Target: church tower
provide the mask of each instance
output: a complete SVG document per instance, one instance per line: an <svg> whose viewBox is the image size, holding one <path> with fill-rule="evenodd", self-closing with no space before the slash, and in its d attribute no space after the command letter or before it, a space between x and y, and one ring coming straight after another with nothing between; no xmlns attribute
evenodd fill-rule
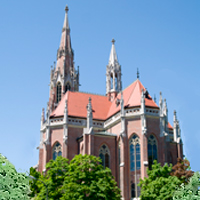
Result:
<svg viewBox="0 0 200 200"><path fill-rule="evenodd" d="M51 113L57 106L60 101L64 95L68 90L73 91L79 91L79 66L77 71L76 69L75 71L74 62L74 52L71 45L71 41L69 24L68 19L68 10L69 12L68 6L66 6L65 11L65 17L63 26L62 31L60 44L59 48L57 52L57 60L56 67L54 63L54 69L53 66L51 70L50 81L50 87L49 108Z"/></svg>
<svg viewBox="0 0 200 200"><path fill-rule="evenodd" d="M115 47L115 41L113 38L112 43L112 45L109 60L109 62L107 66L106 73L106 94L110 101L113 101L114 99L117 95L122 89L121 76L121 66L120 66L118 61L116 52Z"/></svg>

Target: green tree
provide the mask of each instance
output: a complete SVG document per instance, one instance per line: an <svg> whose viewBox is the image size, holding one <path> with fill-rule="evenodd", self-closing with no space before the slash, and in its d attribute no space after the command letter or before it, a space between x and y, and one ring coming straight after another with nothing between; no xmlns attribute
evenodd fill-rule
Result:
<svg viewBox="0 0 200 200"><path fill-rule="evenodd" d="M200 189L199 191L200 183L200 174L199 172L195 172L193 176L189 179L189 182L186 186L183 182L181 185L175 193L173 199L174 200L200 200Z"/></svg>
<svg viewBox="0 0 200 200"><path fill-rule="evenodd" d="M51 200L60 199L62 196L64 192L62 188L64 181L68 168L68 159L59 156L55 161L51 160L46 164L46 167L47 173L43 175L38 175L38 172L37 172L31 168L30 171L30 175L36 178L36 180L31 181L31 184L32 196L36 196L35 199L36 200L46 200L46 196L47 188L48 188L48 199Z"/></svg>
<svg viewBox="0 0 200 200"><path fill-rule="evenodd" d="M41 187L40 189L40 181L39 181L41 178L41 174L34 169L36 168L31 167L30 169L30 173L29 173L32 177L36 177L35 178L33 181L32 179L29 181L30 187L31 192L30 192L29 196L31 197L35 197L40 191Z"/></svg>
<svg viewBox="0 0 200 200"><path fill-rule="evenodd" d="M121 198L120 191L112 175L111 170L107 168L105 170L100 163L101 159L94 156L88 155L80 155L75 156L69 164L68 160L62 157L58 157L55 161L52 160L46 165L47 173L36 178L40 179L42 181L47 185L49 195L49 200L59 199L64 200L85 200L83 199L92 200L96 199L101 200L120 200ZM35 200L46 200L46 187L39 180L37 181L31 183L31 189L34 195L36 195ZM37 173L33 171L32 176Z"/></svg>
<svg viewBox="0 0 200 200"><path fill-rule="evenodd" d="M29 184L29 180L26 175L25 173L18 173L15 168L5 157L0 154L0 196L1 200L10 200L8 199L17 200L27 200L29 199L28 195L30 192Z"/></svg>
<svg viewBox="0 0 200 200"><path fill-rule="evenodd" d="M63 188L65 192L61 199L63 200L67 199L78 200L85 200L83 199L92 200L96 199L101 200L120 200L121 198L120 191L109 168L104 169L100 163L101 159L94 156L88 155L80 155L75 155L74 159L71 160L68 171Z"/></svg>
<svg viewBox="0 0 200 200"><path fill-rule="evenodd" d="M149 170L148 168L147 172L148 178L145 177L144 180L140 179L139 185L141 188L141 197L140 195L141 200L170 200L173 198L173 194L177 186L181 184L181 181L175 176L170 176L170 174L172 170L172 165L168 166L168 164L166 164L162 167L157 161L154 161L154 163L152 166L152 170Z"/></svg>

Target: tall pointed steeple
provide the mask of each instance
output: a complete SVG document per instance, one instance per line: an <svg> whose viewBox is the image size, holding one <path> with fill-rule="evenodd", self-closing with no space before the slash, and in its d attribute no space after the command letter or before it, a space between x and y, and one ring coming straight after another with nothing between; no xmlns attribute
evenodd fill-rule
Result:
<svg viewBox="0 0 200 200"><path fill-rule="evenodd" d="M73 51L71 46L71 42L70 31L68 19L68 10L69 12L68 6L66 6L65 11L65 17L63 26L62 31L61 39L59 48L57 54L57 63L56 70L57 70L59 66L61 69L61 73L62 73L64 69L66 74L70 69L71 68L73 68ZM62 66L61 64L62 60L64 62Z"/></svg>
<svg viewBox="0 0 200 200"><path fill-rule="evenodd" d="M121 66L119 64L115 48L115 41L116 40L112 39L112 45L109 60L106 71L106 93L109 99L109 100L113 101L117 94L122 90L121 77Z"/></svg>
<svg viewBox="0 0 200 200"><path fill-rule="evenodd" d="M60 45L57 52L57 61L56 66L54 70L51 70L50 91L50 98L49 100L52 112L56 107L57 105L64 95L68 90L75 91L79 91L79 70L75 70L74 63L74 53L71 44L70 30L69 26L68 13L69 9L67 5L65 8L65 14L64 23L62 28L62 32L61 36Z"/></svg>
<svg viewBox="0 0 200 200"><path fill-rule="evenodd" d="M113 65L118 64L119 64L118 61L116 52L115 47L114 43L115 45L115 41L113 38L111 42L112 42L112 44L109 60L109 65L115 66Z"/></svg>

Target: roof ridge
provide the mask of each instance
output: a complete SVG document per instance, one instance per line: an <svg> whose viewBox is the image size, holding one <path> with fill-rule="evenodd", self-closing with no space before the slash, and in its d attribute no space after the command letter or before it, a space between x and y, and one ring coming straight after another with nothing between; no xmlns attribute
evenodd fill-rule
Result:
<svg viewBox="0 0 200 200"><path fill-rule="evenodd" d="M95 95L99 96L103 96L106 97L106 95L94 93L90 92L80 91L73 91L74 93L82 93ZM71 91L71 92L72 92L72 91Z"/></svg>
<svg viewBox="0 0 200 200"><path fill-rule="evenodd" d="M129 96L129 98L128 98L126 103L130 101L129 100L131 97L132 93L134 90L136 86L138 79L137 80L133 82L133 83L128 86L130 86L135 82L136 82L135 86L134 86L132 91Z"/></svg>
<svg viewBox="0 0 200 200"><path fill-rule="evenodd" d="M125 90L135 82L138 80L135 80L135 81L131 83L125 88L124 88L123 92Z"/></svg>

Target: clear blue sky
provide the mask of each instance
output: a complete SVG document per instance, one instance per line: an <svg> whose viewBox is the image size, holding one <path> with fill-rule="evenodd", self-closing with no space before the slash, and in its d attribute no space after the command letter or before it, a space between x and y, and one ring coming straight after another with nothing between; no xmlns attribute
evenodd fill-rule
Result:
<svg viewBox="0 0 200 200"><path fill-rule="evenodd" d="M139 68L141 81L153 97L155 93L158 101L160 91L167 100L169 115L169 121L173 126L173 110L176 109L182 132L181 132L184 144L184 153L191 163L192 170L200 170L199 152L200 147L199 111L200 97L200 0L189 0L142 0L103 0L99 1L89 0L55 0L17 0L0 0L0 64L1 68L0 89L1 93L0 104L0 153L6 156L15 165L17 170L25 171L38 162L38 152L35 148L39 145L40 131L40 119L42 107L46 107L49 93L50 67L56 59L57 50L59 45L65 11L64 10L66 3L69 7L69 20L71 31L72 46L75 53L75 65L80 67L80 79L81 85L80 90L90 92L105 94L105 74L113 37L116 41L116 49L119 61L122 67L122 73L123 89L136 80L136 69Z"/></svg>

